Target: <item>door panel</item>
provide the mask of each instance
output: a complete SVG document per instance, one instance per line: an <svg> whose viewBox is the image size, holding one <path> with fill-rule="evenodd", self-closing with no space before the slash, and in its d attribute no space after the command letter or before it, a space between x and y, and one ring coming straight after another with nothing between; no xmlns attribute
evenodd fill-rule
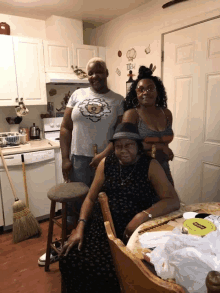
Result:
<svg viewBox="0 0 220 293"><path fill-rule="evenodd" d="M0 89L0 106L7 106L16 105L16 99L18 96L17 88L16 71L14 56L13 44L12 37L8 36L0 35L0 74L1 78Z"/></svg>
<svg viewBox="0 0 220 293"><path fill-rule="evenodd" d="M220 175L219 171L220 165L220 103L219 99L220 93L220 28L220 19L216 19L171 33L164 35L164 84L166 88L168 97L168 107L173 114L173 126L175 137L170 146L176 156L171 164L171 170L173 174L175 186L182 201L187 204L204 201L220 201Z"/></svg>
<svg viewBox="0 0 220 293"><path fill-rule="evenodd" d="M47 41L43 42L44 46L44 50L45 68L45 72L67 73L73 73L73 69L71 68L72 64L71 46L67 44L63 44L55 42Z"/></svg>
<svg viewBox="0 0 220 293"><path fill-rule="evenodd" d="M41 40L28 38L20 38L14 37L13 39L15 51L15 57L16 67L18 86L18 91L19 97L24 99L25 104L30 105L42 105L47 103L46 92L46 88L45 73L43 55L43 45Z"/></svg>
<svg viewBox="0 0 220 293"><path fill-rule="evenodd" d="M78 68L83 70L86 71L86 66L88 62L91 58L99 56L98 55L98 51L96 46L84 45L74 45L76 46L72 46L74 59L74 67L77 66Z"/></svg>

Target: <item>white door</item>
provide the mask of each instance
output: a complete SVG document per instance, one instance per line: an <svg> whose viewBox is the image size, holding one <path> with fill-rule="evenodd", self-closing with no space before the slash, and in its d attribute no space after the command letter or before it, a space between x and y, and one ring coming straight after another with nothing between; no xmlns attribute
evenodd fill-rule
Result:
<svg viewBox="0 0 220 293"><path fill-rule="evenodd" d="M43 105L47 103L46 90L45 72L43 54L43 47L42 40L35 39L29 38L25 38L13 37L15 58L17 78L19 98L23 98L26 105Z"/></svg>
<svg viewBox="0 0 220 293"><path fill-rule="evenodd" d="M98 57L98 51L96 46L84 45L72 45L73 57L73 65L75 69L76 65L78 68L83 70L86 71L86 66L89 60L94 57Z"/></svg>
<svg viewBox="0 0 220 293"><path fill-rule="evenodd" d="M173 112L173 127L175 136L174 140L171 144L171 148L176 156L171 164L171 169L174 179L174 183L182 202L189 204L195 202L199 202L220 201L220 91L220 19L216 19L171 33L164 35L164 61L163 80L167 91L168 101L168 108Z"/></svg>
<svg viewBox="0 0 220 293"><path fill-rule="evenodd" d="M8 106L15 105L16 103L16 99L18 96L17 88L16 73L15 62L14 58L13 45L13 40L11 36L0 35L0 77L1 75L0 82L0 106Z"/></svg>
<svg viewBox="0 0 220 293"><path fill-rule="evenodd" d="M44 46L44 52L45 66L45 70L46 72L67 73L73 73L73 69L70 67L73 65L72 60L71 49L71 45L65 44L66 43L61 43L49 41L45 41L43 42Z"/></svg>

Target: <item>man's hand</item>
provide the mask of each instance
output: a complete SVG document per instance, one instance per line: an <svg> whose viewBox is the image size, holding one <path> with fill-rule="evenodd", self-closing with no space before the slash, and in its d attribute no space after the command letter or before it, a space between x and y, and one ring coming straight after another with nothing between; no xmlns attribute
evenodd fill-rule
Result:
<svg viewBox="0 0 220 293"><path fill-rule="evenodd" d="M143 213L143 212L139 212L141 213L136 214L132 220L130 221L126 227L125 232L124 230L123 241L126 245L130 237L137 228L139 226L146 221L146 214Z"/></svg>
<svg viewBox="0 0 220 293"><path fill-rule="evenodd" d="M72 248L73 246L78 245L78 249L80 252L83 242L83 232L76 229L74 229L71 234L67 241L65 243L59 255L60 257L67 256L67 255Z"/></svg>
<svg viewBox="0 0 220 293"><path fill-rule="evenodd" d="M95 155L91 162L89 166L96 169L98 166L100 162L103 158L103 156L100 152L100 154Z"/></svg>
<svg viewBox="0 0 220 293"><path fill-rule="evenodd" d="M67 159L63 159L62 162L62 169L63 177L65 182L69 182L69 175L70 171L72 168L72 163L70 159L68 157Z"/></svg>

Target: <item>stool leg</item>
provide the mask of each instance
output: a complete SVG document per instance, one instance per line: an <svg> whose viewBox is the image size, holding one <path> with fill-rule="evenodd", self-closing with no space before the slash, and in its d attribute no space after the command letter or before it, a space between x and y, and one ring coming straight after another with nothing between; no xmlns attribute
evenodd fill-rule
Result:
<svg viewBox="0 0 220 293"><path fill-rule="evenodd" d="M51 246L50 246L52 242L53 232L53 228L54 224L53 220L55 213L56 202L52 200L51 203L50 215L49 224L48 236L47 245L46 256L45 271L49 271L50 260Z"/></svg>
<svg viewBox="0 0 220 293"><path fill-rule="evenodd" d="M64 203L62 203L62 239L61 244L62 242L62 248L64 244L64 241L65 243L67 237L67 233L66 228L67 230L67 205L64 201Z"/></svg>

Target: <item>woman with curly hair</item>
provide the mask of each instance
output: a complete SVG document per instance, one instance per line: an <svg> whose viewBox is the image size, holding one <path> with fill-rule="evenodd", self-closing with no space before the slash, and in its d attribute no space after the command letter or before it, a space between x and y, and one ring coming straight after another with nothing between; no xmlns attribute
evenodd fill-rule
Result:
<svg viewBox="0 0 220 293"><path fill-rule="evenodd" d="M129 122L138 125L138 129L140 134L143 139L143 143L145 151L159 162L163 168L171 184L174 185L170 170L168 161L173 159L174 156L172 151L168 146L173 139L174 134L172 128L172 113L167 108L167 97L165 88L160 78L152 75L154 70L151 63L150 68L143 66L139 67L139 74L137 78L133 83L125 99L125 111L122 122Z"/></svg>

